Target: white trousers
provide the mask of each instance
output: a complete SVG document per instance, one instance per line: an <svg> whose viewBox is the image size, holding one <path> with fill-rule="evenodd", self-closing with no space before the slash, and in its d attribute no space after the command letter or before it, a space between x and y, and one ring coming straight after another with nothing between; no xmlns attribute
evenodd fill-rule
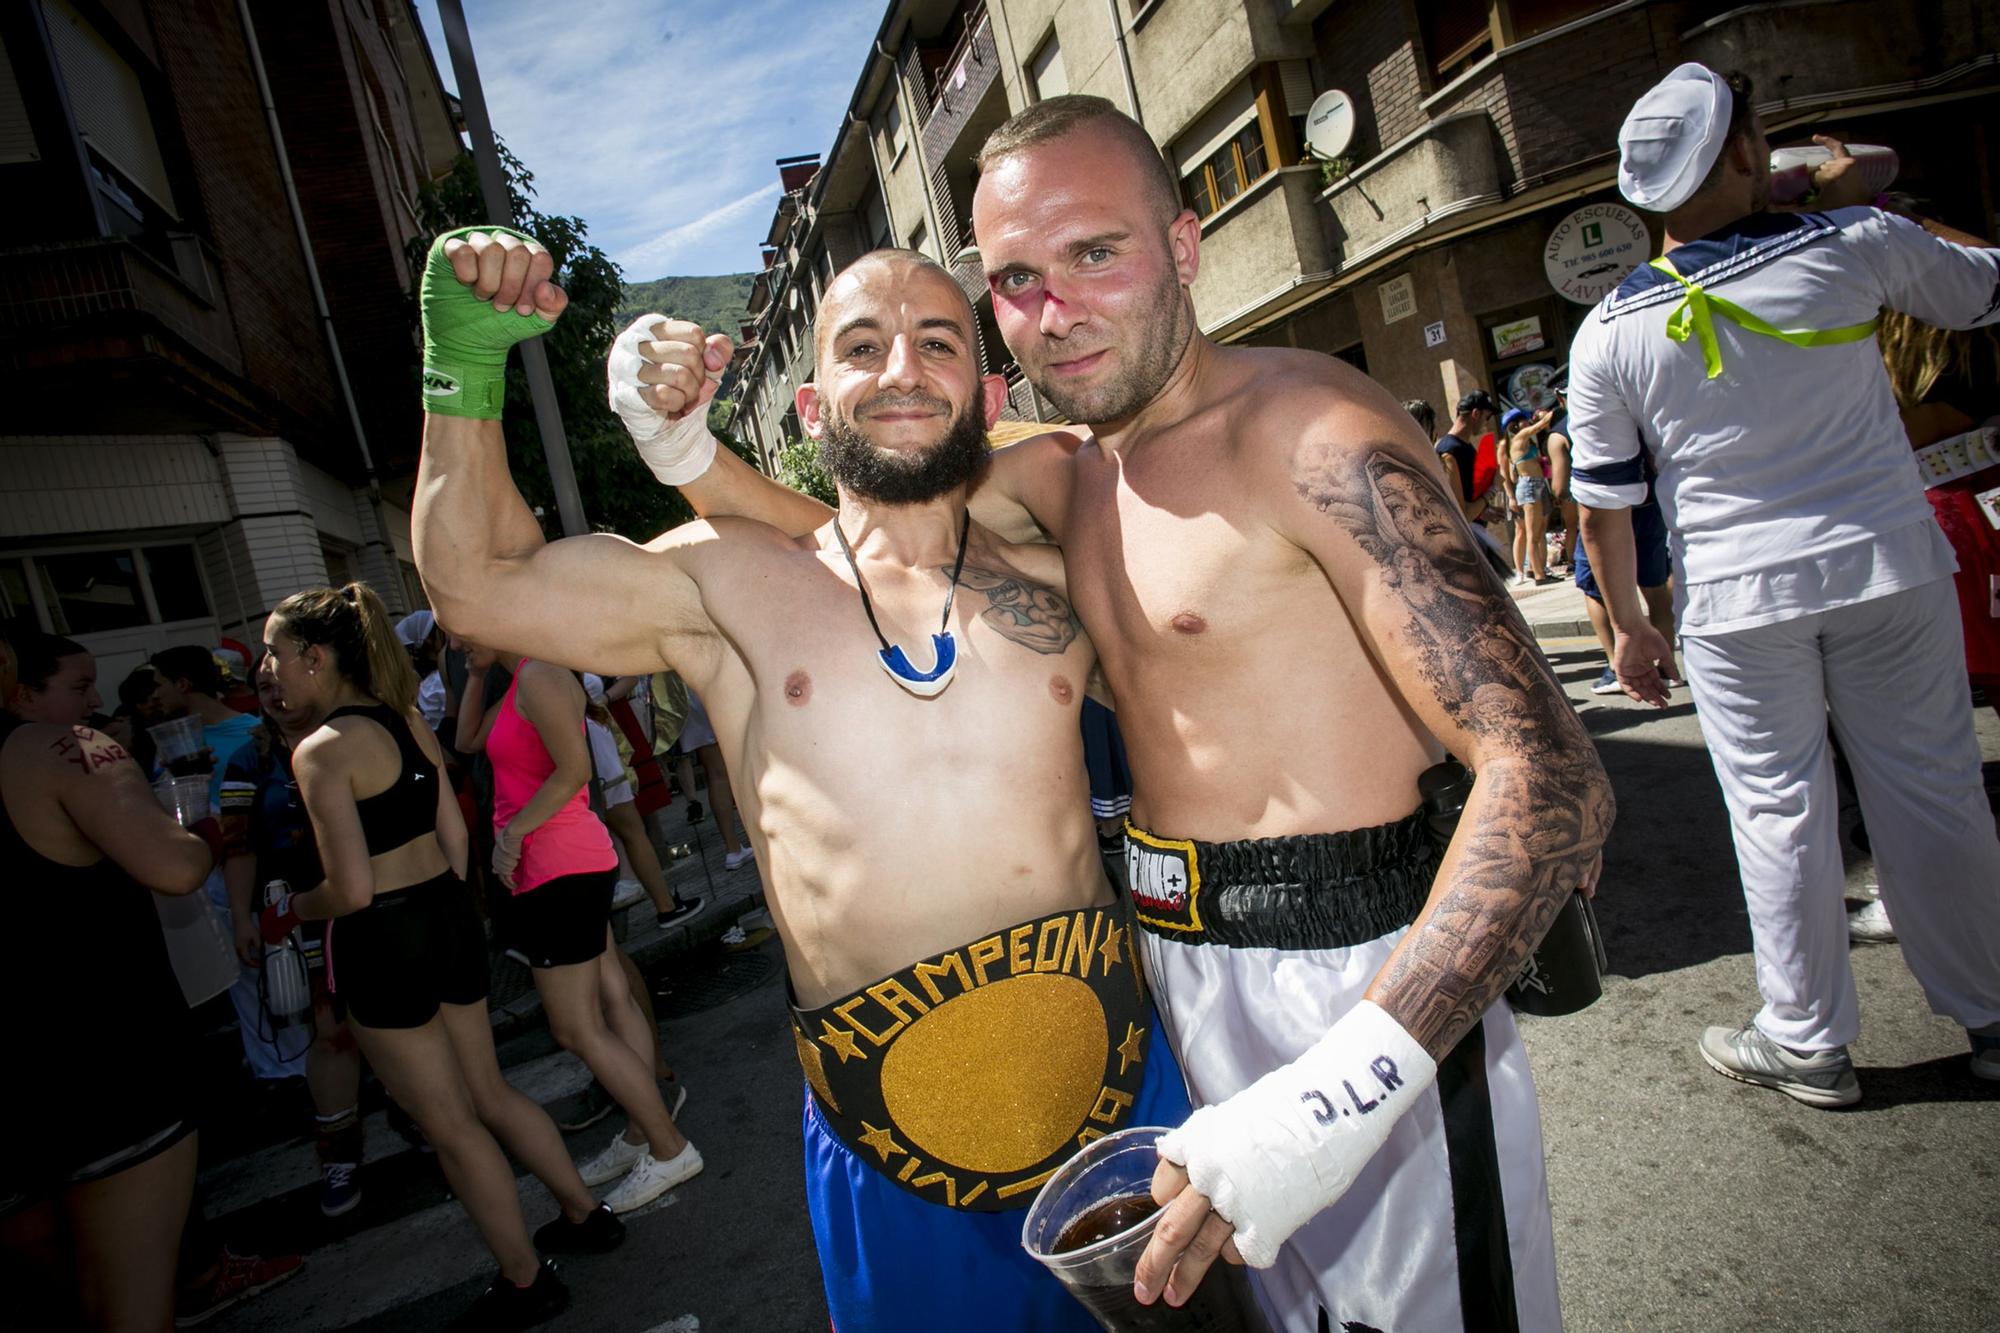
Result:
<svg viewBox="0 0 2000 1333"><path fill-rule="evenodd" d="M1364 1328L1400 1333L1560 1333L1561 1319L1538 1108L1527 1058L1508 1005L1502 1000L1483 1019L1479 1043L1449 1057L1438 1081L1395 1125L1382 1149L1361 1169L1348 1193L1291 1236L1273 1268L1250 1273L1273 1329L1285 1333ZM1140 930L1148 977L1195 1104L1219 1102L1304 1053L1360 999L1405 930L1343 950L1284 950L1183 944Z"/></svg>
<svg viewBox="0 0 2000 1333"><path fill-rule="evenodd" d="M1702 730L1725 798L1751 923L1758 986L1765 1003L1754 1024L1784 1046L1809 1052L1843 1047L1859 1033L1858 1005L1848 956L1834 763L1827 735L1829 716L1854 775L1883 895L1904 956L1935 1012L1972 1029L2000 1021L2000 841L1984 790L1953 582L1945 579L1859 604L1728 634L1684 637L1682 648Z"/></svg>

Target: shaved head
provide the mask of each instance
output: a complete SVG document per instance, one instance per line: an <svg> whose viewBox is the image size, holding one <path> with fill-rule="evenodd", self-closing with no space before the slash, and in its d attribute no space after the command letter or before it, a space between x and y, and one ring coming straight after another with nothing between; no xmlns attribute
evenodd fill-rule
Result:
<svg viewBox="0 0 2000 1333"><path fill-rule="evenodd" d="M1013 116L987 138L976 160L980 175L998 163L1041 144L1083 133L1120 147L1138 167L1145 190L1162 225L1172 221L1183 209L1176 181L1149 132L1104 97L1072 94L1046 99Z"/></svg>
<svg viewBox="0 0 2000 1333"><path fill-rule="evenodd" d="M865 276L886 267L902 278L918 275L939 280L957 296L965 336L973 339L976 322L972 305L949 270L920 251L905 248L885 247L864 254L847 265L835 276L824 294L814 329L816 362L825 356L828 342L850 324L841 309L847 297L861 285Z"/></svg>

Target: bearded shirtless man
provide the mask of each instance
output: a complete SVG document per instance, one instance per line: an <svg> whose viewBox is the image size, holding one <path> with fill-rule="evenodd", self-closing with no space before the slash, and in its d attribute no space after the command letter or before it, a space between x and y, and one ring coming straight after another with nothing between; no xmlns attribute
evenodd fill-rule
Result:
<svg viewBox="0 0 2000 1333"><path fill-rule="evenodd" d="M1181 1303L1226 1244L1257 1268L1267 1309L1283 1328L1550 1329L1561 1324L1538 1121L1527 1059L1502 995L1571 893L1593 886L1614 800L1594 749L1503 588L1488 573L1411 420L1379 386L1329 356L1215 345L1198 333L1188 289L1198 272L1200 228L1144 130L1100 98L1063 96L1040 103L998 129L982 151L973 220L1002 337L1039 392L1084 429L1001 450L972 502L979 521L1020 540L1042 535L1064 547L1075 610L1098 644L1136 777L1127 862L1151 984L1200 1111L1164 1143L1155 1194L1171 1201L1138 1268L1137 1297ZM825 515L721 453L692 478L657 453L648 460L704 513L747 513L800 532ZM1448 749L1478 775L1452 842L1441 850L1426 831L1416 780ZM670 361L685 366L698 339L681 326Z"/></svg>
<svg viewBox="0 0 2000 1333"><path fill-rule="evenodd" d="M797 1050L810 1086L804 1117L809 1202L834 1323L841 1333L918 1328L1091 1330L1095 1322L1019 1246L1022 1212L1038 1184L1085 1141L1128 1124L1179 1123L1189 1107L1167 1044L1155 1041L1128 914L1103 877L1088 805L1078 714L1096 654L1070 612L1057 551L1013 545L968 519L965 498L1006 391L1001 377L978 375L972 310L947 273L917 255L887 253L858 261L829 286L821 311L817 382L800 390L799 409L840 487L840 514L800 540L743 519L690 524L641 547L609 534L546 542L508 474L498 414L507 346L548 329L566 304L542 247L512 232L466 230L440 239L424 278L427 421L414 526L418 563L439 618L453 633L541 660L627 676L674 668L704 699L730 768L788 962ZM697 372L673 410L699 424L714 386Z"/></svg>

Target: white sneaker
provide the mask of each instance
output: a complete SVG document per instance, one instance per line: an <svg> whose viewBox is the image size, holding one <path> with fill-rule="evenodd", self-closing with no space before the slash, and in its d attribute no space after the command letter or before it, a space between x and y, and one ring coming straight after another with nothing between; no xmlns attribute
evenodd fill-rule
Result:
<svg viewBox="0 0 2000 1333"><path fill-rule="evenodd" d="M725 869L732 871L738 868L754 859L754 849L746 846L736 851L725 855L724 861Z"/></svg>
<svg viewBox="0 0 2000 1333"><path fill-rule="evenodd" d="M1896 943L1896 935L1885 906L1879 898L1848 914L1847 924L1850 941L1857 943Z"/></svg>
<svg viewBox="0 0 2000 1333"><path fill-rule="evenodd" d="M614 887L614 893L610 908L615 911L631 905L646 895L643 884L635 879L618 880Z"/></svg>
<svg viewBox="0 0 2000 1333"><path fill-rule="evenodd" d="M704 1164L699 1152L690 1141L676 1157L664 1162L657 1160L646 1150L617 1186L601 1201L616 1214L628 1213L653 1201L669 1190L700 1173Z"/></svg>
<svg viewBox="0 0 2000 1333"><path fill-rule="evenodd" d="M605 1149L578 1169L586 1186L595 1187L616 1179L632 1170L637 1163L648 1158L648 1147L645 1143L635 1144L629 1143L622 1133L614 1137Z"/></svg>

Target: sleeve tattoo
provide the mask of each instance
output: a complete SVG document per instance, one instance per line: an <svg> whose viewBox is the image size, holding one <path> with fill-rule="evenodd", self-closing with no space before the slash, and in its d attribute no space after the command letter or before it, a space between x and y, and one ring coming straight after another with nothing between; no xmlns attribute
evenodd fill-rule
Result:
<svg viewBox="0 0 2000 1333"><path fill-rule="evenodd" d="M1427 693L1452 722L1478 740L1480 759L1474 797L1454 842L1455 862L1432 896L1430 920L1394 953L1378 982L1400 1021L1434 1054L1450 1048L1516 977L1561 907L1590 870L1613 820L1615 804L1596 751L1506 592L1486 565L1460 513L1433 478L1384 447L1321 450L1295 469L1296 493L1354 538L1405 614L1397 633L1413 659L1416 680L1401 682L1405 694Z"/></svg>
<svg viewBox="0 0 2000 1333"><path fill-rule="evenodd" d="M989 603L981 618L1006 638L1047 656L1062 654L1081 633L1081 626L1066 599L1048 587L1027 582L1020 577L968 564L962 571L961 585L984 595ZM943 566L942 571L949 576L952 568Z"/></svg>

